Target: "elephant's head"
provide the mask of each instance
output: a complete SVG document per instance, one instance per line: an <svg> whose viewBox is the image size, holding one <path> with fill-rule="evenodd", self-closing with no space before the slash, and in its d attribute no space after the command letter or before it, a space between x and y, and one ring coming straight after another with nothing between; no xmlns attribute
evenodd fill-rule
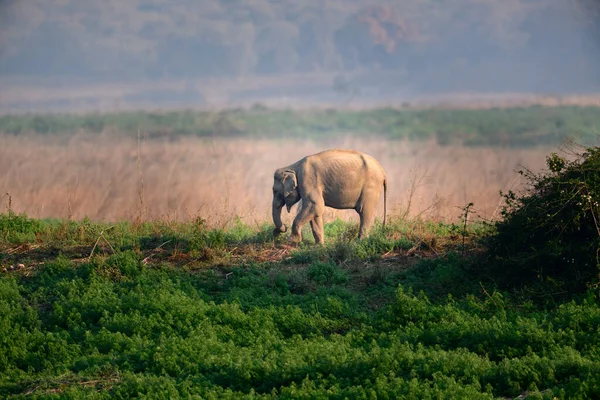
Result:
<svg viewBox="0 0 600 400"><path fill-rule="evenodd" d="M300 195L298 190L298 186L296 173L294 170L282 168L277 170L274 175L272 215L275 226L274 235L287 231L287 227L281 222L281 212L284 205L286 205L288 212L290 212L291 207L300 200Z"/></svg>

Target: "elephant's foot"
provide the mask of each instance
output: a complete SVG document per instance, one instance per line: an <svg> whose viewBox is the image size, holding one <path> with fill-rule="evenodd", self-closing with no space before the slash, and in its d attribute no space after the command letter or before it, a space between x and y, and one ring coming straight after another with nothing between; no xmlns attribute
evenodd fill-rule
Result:
<svg viewBox="0 0 600 400"><path fill-rule="evenodd" d="M289 242L295 243L299 243L302 241L302 237L300 234L296 234L292 233L289 238Z"/></svg>
<svg viewBox="0 0 600 400"><path fill-rule="evenodd" d="M284 233L288 230L287 229L286 225L283 225L279 228L277 228L277 227L273 229L273 235L276 237L282 233Z"/></svg>

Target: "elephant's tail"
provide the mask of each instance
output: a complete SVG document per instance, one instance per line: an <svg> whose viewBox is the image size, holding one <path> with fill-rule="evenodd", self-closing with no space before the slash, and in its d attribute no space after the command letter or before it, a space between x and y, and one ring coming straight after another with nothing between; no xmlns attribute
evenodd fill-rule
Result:
<svg viewBox="0 0 600 400"><path fill-rule="evenodd" d="M383 229L384 234L385 232L386 223L387 205L387 179L384 179L383 183L384 193L384 210Z"/></svg>

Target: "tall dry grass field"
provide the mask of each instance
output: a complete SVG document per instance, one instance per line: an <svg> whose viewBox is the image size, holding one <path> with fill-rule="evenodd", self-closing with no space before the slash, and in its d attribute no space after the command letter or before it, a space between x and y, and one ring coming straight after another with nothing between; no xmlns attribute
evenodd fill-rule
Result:
<svg viewBox="0 0 600 400"><path fill-rule="evenodd" d="M171 219L184 220L200 216L213 225L227 225L238 216L246 223L261 223L270 219L271 188L274 170L315 152L334 147L356 149L369 153L379 160L388 174L388 209L397 214L444 221L457 220L462 208L471 201L479 215L485 218L496 217L500 201L499 190L517 189L523 184L515 171L522 165L536 171L543 167L545 156L552 148L520 149L442 147L433 143L411 143L373 138L348 137L321 141L306 140L220 139L205 140L189 137L167 140L152 140L118 137L104 134L97 136L78 135L67 138L0 136L0 183L4 208L10 207L16 212L24 212L33 217L51 217L80 219L86 216L95 220L148 219ZM357 219L355 211L339 211L329 209L325 218ZM284 210L284 221L290 222L298 206L288 215ZM383 200L378 215L383 214Z"/></svg>

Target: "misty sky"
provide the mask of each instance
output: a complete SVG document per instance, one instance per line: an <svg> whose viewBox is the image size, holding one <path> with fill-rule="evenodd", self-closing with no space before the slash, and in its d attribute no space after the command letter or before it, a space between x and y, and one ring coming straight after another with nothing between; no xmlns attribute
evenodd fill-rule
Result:
<svg viewBox="0 0 600 400"><path fill-rule="evenodd" d="M0 5L0 79L5 82L25 82L38 85L126 82L156 82L170 80L191 80L280 77L302 74L334 74L339 80L328 82L328 89L374 96L401 90L417 93L464 91L499 92L504 91L546 93L596 92L600 90L600 14L595 0L476 0L364 1L226 0L216 1L194 0L109 0L100 2L88 0L1 0ZM291 85L281 93L303 93Z"/></svg>

